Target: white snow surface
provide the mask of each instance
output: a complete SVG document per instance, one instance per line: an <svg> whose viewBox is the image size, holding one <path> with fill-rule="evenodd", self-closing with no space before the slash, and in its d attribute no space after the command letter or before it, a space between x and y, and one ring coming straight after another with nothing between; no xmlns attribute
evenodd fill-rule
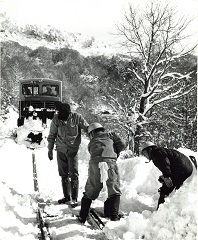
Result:
<svg viewBox="0 0 198 240"><path fill-rule="evenodd" d="M157 202L159 196L158 189L161 185L157 180L161 172L151 163L145 163L145 157L124 158L127 154L123 153L117 161L120 173L122 194L121 199L120 211L127 215L119 221L115 222L107 221L103 231L91 229L88 223L81 225L71 213L71 209L66 205L62 205L48 206L49 211L58 213L61 218L54 219L50 224L53 238L58 240L71 239L112 239L116 240L121 239L128 240L137 239L156 240L179 239L194 240L197 236L197 173L195 168L190 178L189 177L184 183L182 187L167 198L165 203L160 205L158 211L156 211ZM36 214L37 204L36 199L55 202L62 197L61 180L58 174L56 159L56 151L54 151L54 158L51 162L47 156L47 143L46 138L49 131L50 121L47 122L47 127L43 128L40 121L30 119L25 122L24 126L17 129L17 114L11 107L9 112L0 118L0 187L1 191L0 200L0 240L30 240L37 239L39 229L36 223ZM79 193L79 201L81 200L86 182L89 158L89 154L87 150L88 139L83 137L79 153L79 178L80 182ZM29 125L32 131L43 131L44 138L38 149L33 150L28 148L32 144L27 140L27 130ZM38 175L39 193L34 191L32 160L33 152L35 155ZM105 191L102 191L98 199L93 202L92 206L101 210L106 197ZM180 148L179 150L189 156L190 155L197 157L197 153L190 150ZM80 205L74 210L77 215L80 209ZM14 133L17 133L17 139L14 138Z"/></svg>

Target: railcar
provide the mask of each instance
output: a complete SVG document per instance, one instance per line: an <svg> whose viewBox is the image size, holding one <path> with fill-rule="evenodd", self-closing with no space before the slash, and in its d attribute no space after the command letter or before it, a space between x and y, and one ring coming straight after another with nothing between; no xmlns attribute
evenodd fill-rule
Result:
<svg viewBox="0 0 198 240"><path fill-rule="evenodd" d="M24 120L31 116L35 119L36 118L40 118L44 124L46 123L46 119L52 119L55 112L59 110L59 107L62 100L62 83L60 80L56 80L44 78L33 78L29 79L25 79L19 80L19 117L17 123L18 127L24 125Z"/></svg>

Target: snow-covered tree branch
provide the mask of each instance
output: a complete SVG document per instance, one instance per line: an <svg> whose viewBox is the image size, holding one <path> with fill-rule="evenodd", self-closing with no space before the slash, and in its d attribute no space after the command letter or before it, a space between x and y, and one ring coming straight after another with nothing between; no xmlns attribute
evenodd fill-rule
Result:
<svg viewBox="0 0 198 240"><path fill-rule="evenodd" d="M123 43L133 57L135 52L138 55L141 62L141 67L136 69L132 67L131 71L133 74L131 81L137 80L141 85L141 93L136 93L136 99L139 99L136 110L139 114L137 125L142 121L145 121L144 117L152 117L152 112L156 105L160 105L167 101L180 98L185 95L189 94L196 86L196 82L190 82L191 74L195 74L191 71L187 72L182 72L179 68L179 71L172 67L178 59L188 53L195 47L187 44L191 36L187 31L188 27L192 20L180 15L178 11L169 4L167 4L161 1L151 0L148 5L144 4L145 8L135 8L132 3L129 4L128 11L124 11L124 21L118 26L118 33L126 39ZM137 130L137 136L139 133L137 128Z"/></svg>

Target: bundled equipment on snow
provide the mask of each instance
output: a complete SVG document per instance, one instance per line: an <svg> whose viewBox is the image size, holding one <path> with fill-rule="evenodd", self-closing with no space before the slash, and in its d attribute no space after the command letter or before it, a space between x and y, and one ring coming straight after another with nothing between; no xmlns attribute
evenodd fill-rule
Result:
<svg viewBox="0 0 198 240"><path fill-rule="evenodd" d="M42 138L42 133L35 134L32 132L30 132L27 137L28 138L30 138L32 143L38 143L40 145L41 140L42 142L43 136Z"/></svg>

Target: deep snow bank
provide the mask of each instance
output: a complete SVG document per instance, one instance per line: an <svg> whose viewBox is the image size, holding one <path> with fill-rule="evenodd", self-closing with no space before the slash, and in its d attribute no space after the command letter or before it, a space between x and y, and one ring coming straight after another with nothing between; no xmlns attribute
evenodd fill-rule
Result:
<svg viewBox="0 0 198 240"><path fill-rule="evenodd" d="M132 158L124 160L119 160L118 163L121 175L122 194L121 201L121 210L130 214L118 222L108 222L103 230L109 239L124 239L128 240L141 239L154 240L152 239L165 240L170 239L179 240L183 239L190 240L196 239L197 233L197 173L195 170L191 177L185 181L182 187L178 190L173 192L170 196L166 198L166 202L159 207L158 211L156 211L157 202L159 197L157 190L161 185L157 180L161 172L151 163L145 163L145 159L140 157L141 158ZM195 153L189 150L188 150L186 155Z"/></svg>

